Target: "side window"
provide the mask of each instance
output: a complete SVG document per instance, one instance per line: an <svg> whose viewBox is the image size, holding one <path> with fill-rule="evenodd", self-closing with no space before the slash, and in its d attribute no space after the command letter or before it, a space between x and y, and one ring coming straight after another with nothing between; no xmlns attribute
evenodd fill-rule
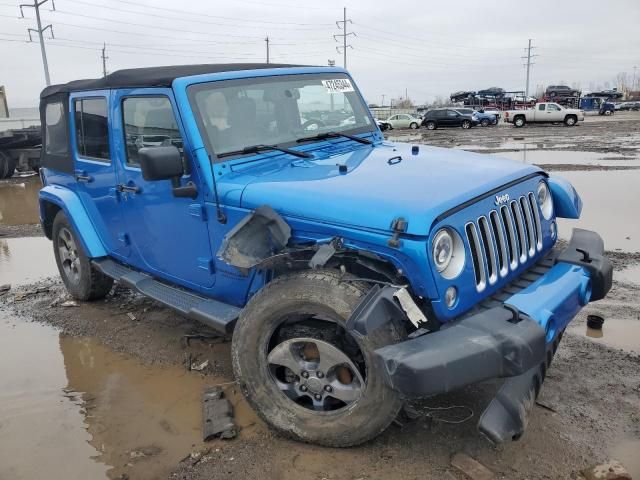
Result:
<svg viewBox="0 0 640 480"><path fill-rule="evenodd" d="M106 98L83 98L74 100L74 112L76 139L76 147L79 156L100 160L110 161L108 127L107 104Z"/></svg>
<svg viewBox="0 0 640 480"><path fill-rule="evenodd" d="M547 104L539 104L538 106L538 110L541 111L545 111L546 105Z"/></svg>
<svg viewBox="0 0 640 480"><path fill-rule="evenodd" d="M438 118L442 118L446 117L446 111L442 110L437 110L435 113L435 117Z"/></svg>
<svg viewBox="0 0 640 480"><path fill-rule="evenodd" d="M559 111L560 109L560 107L554 104L549 104L548 106L548 110L551 111Z"/></svg>
<svg viewBox="0 0 640 480"><path fill-rule="evenodd" d="M45 134L45 153L53 155L66 155L68 151L67 129L65 124L64 105L62 102L54 102L46 105L45 110L46 133Z"/></svg>
<svg viewBox="0 0 640 480"><path fill-rule="evenodd" d="M451 117L455 117L457 116L457 112L452 110L447 110L447 116Z"/></svg>
<svg viewBox="0 0 640 480"><path fill-rule="evenodd" d="M128 97L123 100L123 116L126 151L126 162L130 165L139 165L138 151L143 147L176 146L182 154L183 143L170 100L166 97Z"/></svg>

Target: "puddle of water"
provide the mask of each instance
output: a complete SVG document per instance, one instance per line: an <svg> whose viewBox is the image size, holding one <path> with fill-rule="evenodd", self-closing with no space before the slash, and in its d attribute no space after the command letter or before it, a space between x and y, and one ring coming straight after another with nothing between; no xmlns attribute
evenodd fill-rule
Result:
<svg viewBox="0 0 640 480"><path fill-rule="evenodd" d="M619 461L625 468L632 478L640 478L640 439L629 439L623 441L612 448L610 452L610 457Z"/></svg>
<svg viewBox="0 0 640 480"><path fill-rule="evenodd" d="M620 270L614 270L614 279L626 283L632 283L640 286L640 265L632 265L634 266L624 268Z"/></svg>
<svg viewBox="0 0 640 480"><path fill-rule="evenodd" d="M56 478L91 479L118 478L125 473L129 478L144 479L161 478L201 441L201 397L204 387L226 380L203 376L177 367L144 366L133 359L113 352L91 339L66 337L47 326L6 318L0 321L0 350L3 356L0 371L0 478ZM262 425L239 394L232 387L226 393L234 408L237 424L246 428L241 435L247 435Z"/></svg>
<svg viewBox="0 0 640 480"><path fill-rule="evenodd" d="M46 237L27 237L23 238L0 239L0 285L5 284L19 285L33 282L43 277L58 275L52 244Z"/></svg>
<svg viewBox="0 0 640 480"><path fill-rule="evenodd" d="M0 183L0 225L13 225L34 224L39 222L38 192L41 186L38 176L26 177L25 181L20 183Z"/></svg>
<svg viewBox="0 0 640 480"><path fill-rule="evenodd" d="M577 324L571 323L568 328L571 333L587 336L594 341L616 348L631 352L640 353L640 321L628 319L612 318L606 318L601 330L592 329L583 324Z"/></svg>
<svg viewBox="0 0 640 480"><path fill-rule="evenodd" d="M640 251L640 223L637 209L640 204L640 169L630 171L593 171L589 172L579 171L571 171L563 172L559 175L572 183L583 200L583 206L582 217L578 220L558 219L560 237L566 239L570 237L572 228L582 228L594 230L603 237L606 249L610 250L619 249L626 251Z"/></svg>

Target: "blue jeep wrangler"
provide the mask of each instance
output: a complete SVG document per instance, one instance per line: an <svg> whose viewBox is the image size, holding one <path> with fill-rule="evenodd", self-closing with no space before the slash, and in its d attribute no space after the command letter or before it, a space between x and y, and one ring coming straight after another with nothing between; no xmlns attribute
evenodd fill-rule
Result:
<svg viewBox="0 0 640 480"><path fill-rule="evenodd" d="M262 64L225 64L162 67L122 70L96 80L81 80L45 88L40 97L43 134L40 211L44 232L52 241L60 274L71 295L80 300L96 300L108 294L114 280L232 337L232 360L236 378L250 403L272 427L300 440L335 446L351 446L375 437L392 422L406 399L431 396L492 378L507 379L479 420L479 430L496 443L519 437L566 326L586 303L604 298L612 284L612 268L598 234L575 229L570 243L558 248L556 217L578 218L583 204L572 186L534 166L460 151L386 142L349 73L339 68Z"/></svg>

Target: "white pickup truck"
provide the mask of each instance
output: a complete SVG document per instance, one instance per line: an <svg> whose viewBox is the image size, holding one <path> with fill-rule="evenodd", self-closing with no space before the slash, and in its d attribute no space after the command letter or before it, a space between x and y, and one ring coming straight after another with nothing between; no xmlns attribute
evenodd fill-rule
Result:
<svg viewBox="0 0 640 480"><path fill-rule="evenodd" d="M528 123L557 123L562 122L568 126L573 126L579 121L584 121L585 114L582 110L565 108L553 102L542 102L536 104L533 108L522 110L513 110L505 111L502 119L506 122L512 123L517 127L522 127Z"/></svg>

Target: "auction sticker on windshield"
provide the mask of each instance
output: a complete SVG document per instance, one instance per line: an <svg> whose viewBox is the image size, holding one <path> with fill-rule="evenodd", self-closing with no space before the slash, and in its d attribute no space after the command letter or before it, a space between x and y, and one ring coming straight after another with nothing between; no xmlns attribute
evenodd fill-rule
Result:
<svg viewBox="0 0 640 480"><path fill-rule="evenodd" d="M354 89L349 79L330 79L328 80L322 80L323 84L327 90L328 93L336 93L353 92Z"/></svg>

